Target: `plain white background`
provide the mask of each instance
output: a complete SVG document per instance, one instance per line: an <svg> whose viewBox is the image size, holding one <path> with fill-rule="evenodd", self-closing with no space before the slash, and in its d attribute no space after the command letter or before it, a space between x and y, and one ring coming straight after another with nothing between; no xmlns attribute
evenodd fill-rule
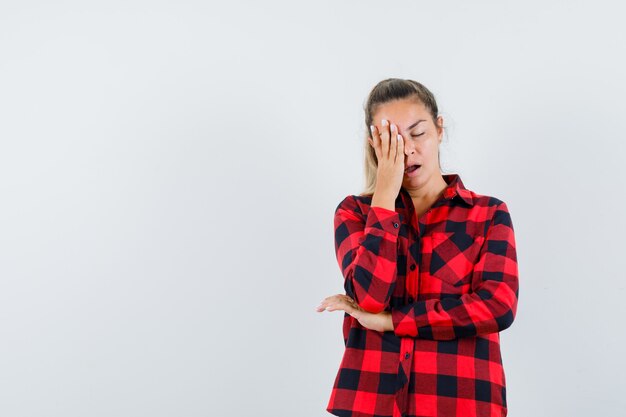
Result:
<svg viewBox="0 0 626 417"><path fill-rule="evenodd" d="M595 1L374 2L370 1L263 2L127 1L1 1L0 6L0 415L8 417L47 416L323 416L343 350L341 334L342 313L317 313L313 310L325 296L343 292L342 278L334 253L332 214L337 204L347 195L360 193L363 185L364 101L371 87L386 77L412 78L426 85L437 97L447 130L441 149L443 171L459 173L468 188L506 201L516 232L520 278L518 314L512 326L501 334L510 417L616 415L624 411L625 222L624 125L626 83L624 11L619 2Z"/></svg>

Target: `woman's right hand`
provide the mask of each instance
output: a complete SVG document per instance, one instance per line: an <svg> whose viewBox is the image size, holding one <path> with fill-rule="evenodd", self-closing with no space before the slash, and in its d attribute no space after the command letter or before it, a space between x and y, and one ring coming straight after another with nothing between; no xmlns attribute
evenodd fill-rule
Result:
<svg viewBox="0 0 626 417"><path fill-rule="evenodd" d="M405 165L404 162L405 157L404 152L404 141L401 135L398 134L396 126L383 119L381 123L383 132L379 132L376 126L371 125L371 137L368 137L369 144L375 149L378 162L376 188L374 195L383 201L395 202L400 190L404 176Z"/></svg>

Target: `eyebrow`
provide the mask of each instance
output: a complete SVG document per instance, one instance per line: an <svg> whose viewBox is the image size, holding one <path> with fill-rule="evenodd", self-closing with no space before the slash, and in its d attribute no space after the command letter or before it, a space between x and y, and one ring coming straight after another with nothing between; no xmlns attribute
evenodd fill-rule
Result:
<svg viewBox="0 0 626 417"><path fill-rule="evenodd" d="M407 128L407 130L409 130L413 128L419 124L419 123L427 120L422 119L420 120L419 120Z"/></svg>

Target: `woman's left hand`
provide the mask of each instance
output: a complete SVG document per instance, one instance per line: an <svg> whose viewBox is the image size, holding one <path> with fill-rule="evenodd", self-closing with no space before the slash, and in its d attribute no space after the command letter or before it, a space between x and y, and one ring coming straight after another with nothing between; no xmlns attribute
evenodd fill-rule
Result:
<svg viewBox="0 0 626 417"><path fill-rule="evenodd" d="M376 314L365 311L350 297L344 294L337 294L325 298L316 309L318 312L339 310L344 311L359 321L362 326L372 330L381 332L394 330L390 312L386 311Z"/></svg>

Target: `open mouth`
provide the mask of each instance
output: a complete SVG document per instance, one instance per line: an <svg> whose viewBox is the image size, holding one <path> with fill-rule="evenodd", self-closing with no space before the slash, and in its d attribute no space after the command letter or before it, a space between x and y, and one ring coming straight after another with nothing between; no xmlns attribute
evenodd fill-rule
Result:
<svg viewBox="0 0 626 417"><path fill-rule="evenodd" d="M418 169L422 165L411 165L405 169L405 173L412 173Z"/></svg>

